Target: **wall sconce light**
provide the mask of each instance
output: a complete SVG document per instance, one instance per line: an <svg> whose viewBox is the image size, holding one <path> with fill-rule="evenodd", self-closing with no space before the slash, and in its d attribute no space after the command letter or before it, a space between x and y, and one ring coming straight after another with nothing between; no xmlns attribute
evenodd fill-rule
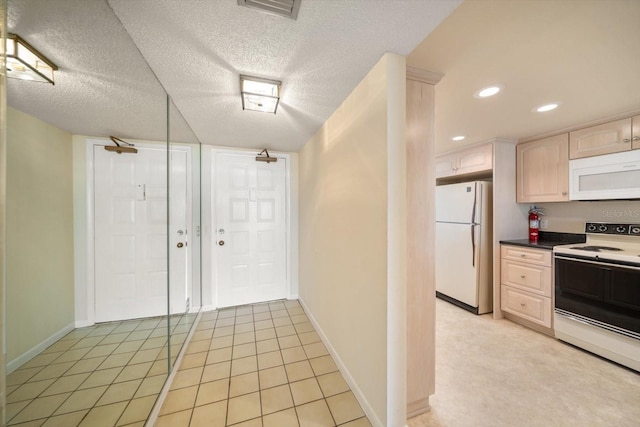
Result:
<svg viewBox="0 0 640 427"><path fill-rule="evenodd" d="M6 61L7 77L12 78L42 82L54 84L54 70L58 70L58 67L20 37L14 34L7 34L6 45Z"/></svg>
<svg viewBox="0 0 640 427"><path fill-rule="evenodd" d="M240 80L243 110L252 110L272 113L276 113L279 100L281 82L277 81L243 75L240 75Z"/></svg>

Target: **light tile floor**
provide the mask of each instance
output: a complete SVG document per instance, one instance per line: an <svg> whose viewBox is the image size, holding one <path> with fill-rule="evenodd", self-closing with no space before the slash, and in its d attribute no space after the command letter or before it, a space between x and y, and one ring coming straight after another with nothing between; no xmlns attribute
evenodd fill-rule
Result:
<svg viewBox="0 0 640 427"><path fill-rule="evenodd" d="M84 427L143 426L167 378L168 368L167 335L167 318L149 318L145 319L101 324L91 327L76 329L49 347L43 352L7 376L7 394L6 417L9 426L40 427ZM171 359L175 359L195 319L195 315L180 315L171 317Z"/></svg>
<svg viewBox="0 0 640 427"><path fill-rule="evenodd" d="M289 300L231 308L203 313L166 398L155 426L162 427L232 426L237 427L283 427L330 426L365 427L371 425L297 300Z"/></svg>

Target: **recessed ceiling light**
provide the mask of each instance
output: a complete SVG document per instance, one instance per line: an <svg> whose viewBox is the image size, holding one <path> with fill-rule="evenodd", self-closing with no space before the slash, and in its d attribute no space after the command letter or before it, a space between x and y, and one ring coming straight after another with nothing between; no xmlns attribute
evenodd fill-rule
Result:
<svg viewBox="0 0 640 427"><path fill-rule="evenodd" d="M465 139L465 136L459 135L461 136L457 136L450 138L454 141L461 141Z"/></svg>
<svg viewBox="0 0 640 427"><path fill-rule="evenodd" d="M492 86L481 89L474 93L474 97L477 98L484 98L492 96L500 92L503 87L500 85L495 85L493 86Z"/></svg>
<svg viewBox="0 0 640 427"><path fill-rule="evenodd" d="M551 103L539 107L534 110L537 112L545 112L553 110L557 108L559 104L555 103Z"/></svg>

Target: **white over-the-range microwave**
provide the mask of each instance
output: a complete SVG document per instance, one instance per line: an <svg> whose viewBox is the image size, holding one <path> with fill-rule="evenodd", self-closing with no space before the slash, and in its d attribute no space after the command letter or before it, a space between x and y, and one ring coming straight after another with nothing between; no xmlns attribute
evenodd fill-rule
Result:
<svg viewBox="0 0 640 427"><path fill-rule="evenodd" d="M569 200L596 200L619 199L640 199L640 149L574 160L569 161Z"/></svg>

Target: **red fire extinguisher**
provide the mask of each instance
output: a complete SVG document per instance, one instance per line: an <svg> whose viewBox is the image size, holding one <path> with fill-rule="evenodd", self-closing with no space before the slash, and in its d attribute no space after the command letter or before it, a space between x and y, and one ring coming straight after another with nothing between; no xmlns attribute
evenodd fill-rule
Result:
<svg viewBox="0 0 640 427"><path fill-rule="evenodd" d="M534 206L529 209L529 242L538 242L539 236L539 225L540 223L539 216L543 214L540 209Z"/></svg>

